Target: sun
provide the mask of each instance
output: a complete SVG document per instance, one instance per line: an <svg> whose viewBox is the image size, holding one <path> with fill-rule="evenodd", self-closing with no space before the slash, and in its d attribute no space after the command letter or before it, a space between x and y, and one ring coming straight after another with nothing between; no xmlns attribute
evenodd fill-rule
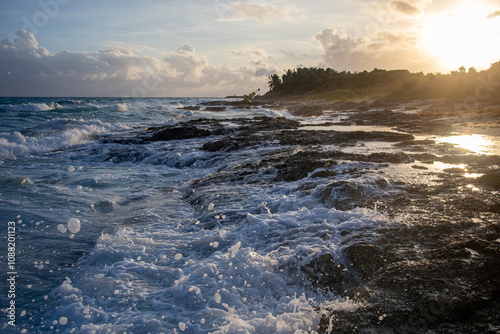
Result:
<svg viewBox="0 0 500 334"><path fill-rule="evenodd" d="M500 59L500 17L489 18L488 15L495 11L495 8L475 2L474 4L466 5L461 6L440 15L430 18L424 26L424 42L427 47L429 52L439 61L440 65L448 70L455 70L462 66L468 67L475 67L479 69L484 69L489 68L490 64Z"/></svg>

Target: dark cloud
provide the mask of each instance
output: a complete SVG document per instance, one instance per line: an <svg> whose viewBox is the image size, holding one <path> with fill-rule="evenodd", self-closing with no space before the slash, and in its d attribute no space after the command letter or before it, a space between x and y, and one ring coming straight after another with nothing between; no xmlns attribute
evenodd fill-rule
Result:
<svg viewBox="0 0 500 334"><path fill-rule="evenodd" d="M234 69L226 65L217 67L211 66L205 57L197 54L192 46L186 45L165 58L160 58L138 55L122 46L116 49L99 50L93 53L85 52L61 51L53 54L39 45L32 33L20 30L12 42L6 39L0 41L0 95L7 96L176 96L217 96L229 93L251 91L257 88L265 88L268 74L274 72L275 68L264 63L249 61L246 65Z"/></svg>

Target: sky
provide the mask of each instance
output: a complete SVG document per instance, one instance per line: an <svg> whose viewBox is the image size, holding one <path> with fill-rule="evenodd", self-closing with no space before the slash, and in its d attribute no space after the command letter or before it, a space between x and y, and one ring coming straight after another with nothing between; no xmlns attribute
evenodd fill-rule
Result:
<svg viewBox="0 0 500 334"><path fill-rule="evenodd" d="M301 0L189 0L0 0L0 96L116 96L120 97L173 96L218 96L247 94L258 89L266 93L270 75L299 67L330 67L338 71L360 71L378 69L407 69L413 72L436 72L447 73L460 67L486 69L493 63L500 60L500 0Z"/></svg>

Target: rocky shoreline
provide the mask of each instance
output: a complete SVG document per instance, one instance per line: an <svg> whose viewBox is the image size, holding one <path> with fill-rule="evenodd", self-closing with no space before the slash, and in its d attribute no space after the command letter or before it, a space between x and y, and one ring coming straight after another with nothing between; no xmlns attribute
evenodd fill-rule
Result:
<svg viewBox="0 0 500 334"><path fill-rule="evenodd" d="M353 301L361 307L354 311L329 310L323 315L320 333L499 333L500 326L500 156L493 154L476 154L455 145L436 141L433 136L451 134L464 131L495 132L500 128L500 113L496 111L459 111L428 108L415 102L388 108L393 101L379 101L373 104L345 102L326 105L283 104L275 101L252 102L252 107L287 108L292 115L306 117L321 116L323 122L308 130L298 119L259 117L251 119L202 119L147 130L125 138L106 138L108 142L125 144L205 138L200 150L211 153L211 159L222 159L229 154L239 154L245 157L241 164L224 166L204 179L193 180L184 198L196 208L213 200L213 188L223 184L268 186L278 182L299 182L296 191L314 195L324 206L348 211L357 207L376 208L395 222L379 230L376 237L349 234L347 230L342 236L343 260L327 253L296 271L306 276L312 288L331 292ZM223 111L229 108L249 108L242 102L215 102L209 105L195 106L208 111ZM369 146L372 142L385 147L362 153L349 153L347 148ZM391 131L371 130L349 131L351 125L389 127ZM344 110L348 115L340 121L329 120L328 110ZM255 147L268 149L266 155L252 156ZM431 167L436 163L455 166L437 171ZM394 168L400 168L409 177L393 176ZM329 130L334 126L345 126L345 131ZM362 181L364 175L371 175L373 182Z"/></svg>

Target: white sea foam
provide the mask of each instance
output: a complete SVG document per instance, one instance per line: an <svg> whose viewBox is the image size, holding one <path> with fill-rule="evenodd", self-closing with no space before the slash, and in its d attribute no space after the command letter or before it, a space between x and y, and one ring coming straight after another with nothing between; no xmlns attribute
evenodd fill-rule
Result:
<svg viewBox="0 0 500 334"><path fill-rule="evenodd" d="M330 292L314 288L301 268L324 254L332 254L338 262L345 261L341 242L344 236L370 235L389 221L377 210L361 209L342 211L324 207L319 199L328 185L326 180L308 178L294 182L278 182L269 187L260 183L216 182L212 185L192 188L189 181L220 173L253 161L260 156L271 156L282 148L252 148L224 155L199 150L207 139L124 145L110 141L95 140L96 135L112 133L112 138L124 138L137 128L175 123L183 119L206 117L208 113L194 111L191 115L176 109L180 106L197 104L203 100L122 99L84 100L79 103L62 103L64 110L49 111L25 126L20 119L15 131L3 128L0 137L0 159L5 159L0 176L8 182L1 196L8 206L20 211L40 212L41 217L25 219L26 238L32 237L32 248L23 249L28 266L44 286L34 279L27 282L33 295L19 302L32 307L19 322L29 332L90 333L149 333L315 333L321 315L332 309L353 311L359 306ZM391 191L377 186L380 175L366 173L356 178L357 185L364 188L367 197ZM249 110L230 110L226 113L209 114L215 118L248 117L267 115L280 116L287 114L260 108ZM334 167L347 171L337 177L337 181L350 181L348 170L358 168L374 169L377 165L351 162ZM85 104L94 103L97 107L83 112L72 110ZM130 112L116 112L118 104L124 104ZM42 285L46 289L39 297L34 294ZM331 198L340 194L332 187ZM263 172L255 178L267 177Z"/></svg>
<svg viewBox="0 0 500 334"><path fill-rule="evenodd" d="M118 331L123 330L172 332L176 329L189 333L314 333L318 326L322 309L331 308L354 310L357 305L324 291L319 293L310 290L304 276L297 269L326 252L341 257L339 238L341 234L374 229L389 222L382 214L366 209L344 211L318 207L278 213L248 214L247 221L238 229L227 232L199 230L174 230L167 224L162 230L158 225L142 230L122 228L113 234L103 234L88 259L80 263L79 275L65 281L55 292L54 296L60 303L55 313L49 317L50 321L66 317L71 330L82 332L91 326L98 331ZM203 246L218 239L222 246L217 249ZM116 316L120 316L120 322L109 321ZM82 316L83 310L88 310L88 316ZM143 312L144 306L150 310Z"/></svg>
<svg viewBox="0 0 500 334"><path fill-rule="evenodd" d="M69 127L65 126L61 126L60 122L49 121L44 131L38 131L32 135L25 135L17 131L10 134L0 134L0 159L15 159L26 156L42 154L62 149L76 145L80 145L86 143L95 139L94 135L125 127L121 125L108 125L99 121L79 122Z"/></svg>
<svg viewBox="0 0 500 334"><path fill-rule="evenodd" d="M52 102L53 103L27 103L11 105L3 105L2 108L9 111L20 112L28 111L29 112L47 111L52 110L59 108L60 108L60 105L56 103Z"/></svg>

